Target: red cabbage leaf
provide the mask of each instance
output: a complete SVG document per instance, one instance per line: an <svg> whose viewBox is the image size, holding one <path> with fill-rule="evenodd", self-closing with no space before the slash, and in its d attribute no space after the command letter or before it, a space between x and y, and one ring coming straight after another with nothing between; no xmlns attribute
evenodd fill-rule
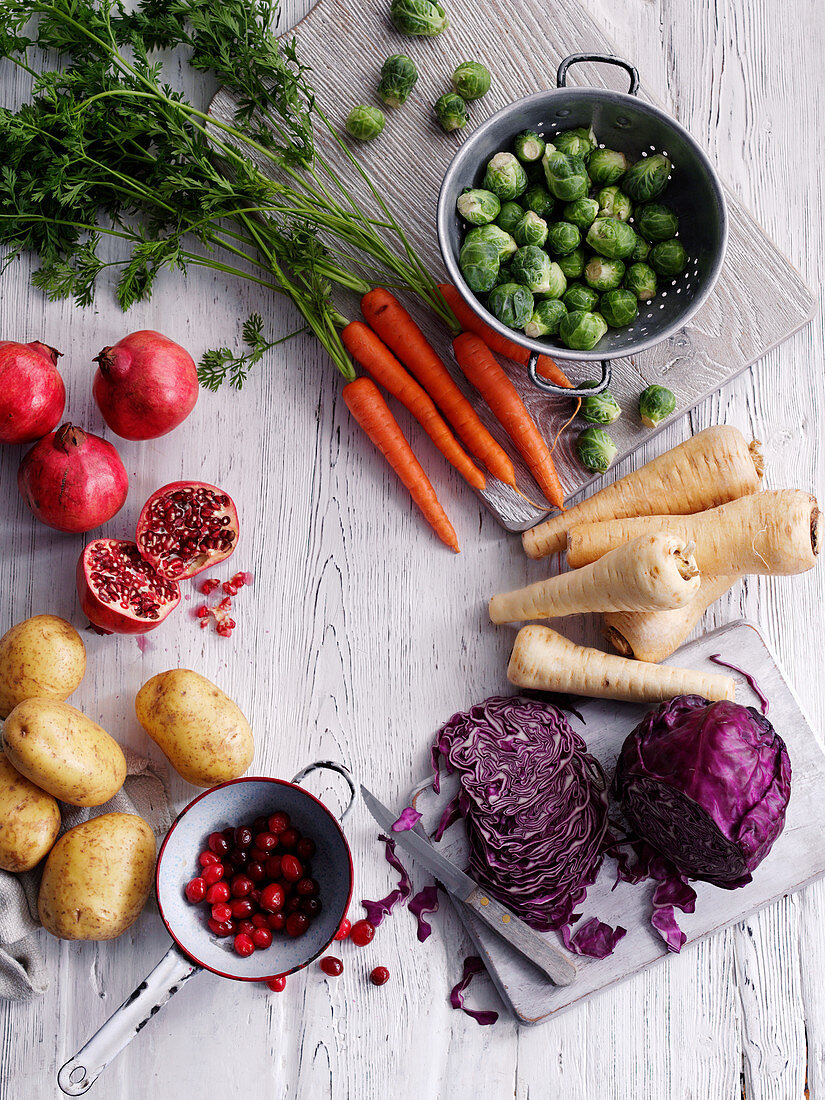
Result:
<svg viewBox="0 0 825 1100"><path fill-rule="evenodd" d="M436 912L439 908L438 888L436 884L432 884L421 889L408 903L408 909L415 915L417 922L417 937L420 942L424 942L430 935L432 931L431 925L425 920L423 914Z"/></svg>
<svg viewBox="0 0 825 1100"><path fill-rule="evenodd" d="M567 924L560 930L562 939L566 948L577 954L602 959L612 954L616 945L626 934L626 930L619 925L615 929L593 917L584 924L573 934Z"/></svg>
<svg viewBox="0 0 825 1100"><path fill-rule="evenodd" d="M400 875L398 885L385 898L374 901L362 899L361 903L367 914L367 919L373 926L378 927L382 922L385 916L389 915L398 903L407 899L412 891L411 882L406 870L395 854L396 842L382 834L378 838L385 843L385 857L387 861Z"/></svg>
<svg viewBox="0 0 825 1100"><path fill-rule="evenodd" d="M473 1010L465 1007L463 994L474 976L484 969L480 956L469 956L464 961L462 978L453 988L450 993L450 1003L454 1009L460 1009L473 1018L481 1025L490 1025L496 1022L498 1018L498 1012L490 1010Z"/></svg>

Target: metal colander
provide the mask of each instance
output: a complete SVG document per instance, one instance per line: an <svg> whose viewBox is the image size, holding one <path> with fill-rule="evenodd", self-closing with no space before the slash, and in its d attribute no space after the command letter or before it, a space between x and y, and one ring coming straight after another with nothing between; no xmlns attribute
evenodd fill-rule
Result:
<svg viewBox="0 0 825 1100"><path fill-rule="evenodd" d="M500 110L470 136L451 162L440 189L437 216L439 243L450 277L466 302L493 329L532 352L528 370L534 383L549 392L570 395L579 392L559 388L536 375L536 361L539 353L549 353L556 359L603 362L603 374L597 389L606 388L610 378L609 359L631 356L663 341L685 326L708 296L721 270L727 239L726 205L720 182L705 153L679 124L658 108L635 97L640 83L636 69L623 59L602 55L574 54L562 61L557 74L557 89L539 92ZM673 163L672 175L662 198L679 216L680 236L690 260L684 273L669 282L659 277L657 296L640 304L638 317L627 327L609 330L595 348L587 352L569 350L555 337L532 339L501 324L466 285L457 262L465 225L456 212L456 200L465 187L479 187L488 161L496 152L512 148L513 138L524 129L535 130L551 141L553 133L578 127L592 127L601 145L622 150L634 161L660 151ZM566 88L566 74L572 63L594 60L620 66L631 76L628 94L602 89Z"/></svg>

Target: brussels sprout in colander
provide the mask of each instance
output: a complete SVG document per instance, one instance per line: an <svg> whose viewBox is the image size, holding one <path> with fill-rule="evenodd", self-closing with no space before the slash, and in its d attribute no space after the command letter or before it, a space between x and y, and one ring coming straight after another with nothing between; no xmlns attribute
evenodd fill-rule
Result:
<svg viewBox="0 0 825 1100"><path fill-rule="evenodd" d="M564 304L570 312L582 311L594 311L599 301L599 295L594 289L579 282L571 282L562 296Z"/></svg>
<svg viewBox="0 0 825 1100"><path fill-rule="evenodd" d="M547 222L532 210L528 210L519 221L514 230L513 235L518 246L530 245L543 246L547 240L548 232Z"/></svg>
<svg viewBox="0 0 825 1100"><path fill-rule="evenodd" d="M562 212L564 220L573 224L582 232L586 232L599 213L599 202L593 198L585 197L566 204Z"/></svg>
<svg viewBox="0 0 825 1100"><path fill-rule="evenodd" d="M531 163L540 161L546 148L546 142L536 131L526 130L516 136L514 143L514 151L519 160L525 163Z"/></svg>
<svg viewBox="0 0 825 1100"><path fill-rule="evenodd" d="M588 260L588 255L583 247L579 246L568 254L557 258L557 262L567 279L578 279L582 277L585 266Z"/></svg>
<svg viewBox="0 0 825 1100"><path fill-rule="evenodd" d="M623 177L628 169L630 162L623 152L605 148L595 148L588 157L586 164L588 174L593 185L600 187L614 184Z"/></svg>
<svg viewBox="0 0 825 1100"><path fill-rule="evenodd" d="M631 323L638 314L638 299L632 291L621 288L606 291L600 299L599 308L601 313L608 325L612 328L621 328Z"/></svg>
<svg viewBox="0 0 825 1100"><path fill-rule="evenodd" d="M488 298L488 308L501 322L510 328L517 329L521 328L529 321L534 309L534 300L532 292L525 286L514 282L508 282L494 287Z"/></svg>
<svg viewBox="0 0 825 1100"><path fill-rule="evenodd" d="M627 268L624 278L624 286L635 294L639 300L646 301L654 297L657 290L657 280L655 271L647 264L643 262L636 262Z"/></svg>
<svg viewBox="0 0 825 1100"><path fill-rule="evenodd" d="M524 206L546 220L552 215L556 204L555 199L544 184L531 184L522 196Z"/></svg>
<svg viewBox="0 0 825 1100"><path fill-rule="evenodd" d="M666 187L673 164L664 156L658 153L654 155L642 158L628 169L622 181L622 190L635 202L647 202L659 196Z"/></svg>
<svg viewBox="0 0 825 1100"><path fill-rule="evenodd" d="M649 256L649 263L659 275L672 278L680 275L687 265L688 259L684 247L678 239L659 242L651 248Z"/></svg>
<svg viewBox="0 0 825 1100"><path fill-rule="evenodd" d="M496 224L506 232L512 235L516 227L523 217L525 212L524 207L513 201L508 201L501 204L499 213L495 219Z"/></svg>
<svg viewBox="0 0 825 1100"><path fill-rule="evenodd" d="M494 221L498 216L501 210L500 200L492 192L481 189L466 188L459 197L457 201L457 210L464 219L474 226L479 226Z"/></svg>
<svg viewBox="0 0 825 1100"><path fill-rule="evenodd" d="M581 242L581 232L576 226L569 222L559 221L551 224L548 229L547 248L556 255L566 255L573 251Z"/></svg>
<svg viewBox="0 0 825 1100"><path fill-rule="evenodd" d="M632 202L624 192L616 185L601 188L597 195L598 215L617 218L622 221L627 222L633 212Z"/></svg>
<svg viewBox="0 0 825 1100"><path fill-rule="evenodd" d="M487 241L477 241L463 244L459 256L459 266L464 278L471 290L477 293L485 293L493 288L495 284L500 264L498 247Z"/></svg>
<svg viewBox="0 0 825 1100"><path fill-rule="evenodd" d="M589 180L584 161L579 157L566 154L558 150L553 145L548 145L542 158L542 163L548 188L557 199L567 202L586 196L589 186Z"/></svg>
<svg viewBox="0 0 825 1100"><path fill-rule="evenodd" d="M534 339L547 335L556 335L559 331L561 319L566 315L567 309L561 300L557 298L548 298L540 301L536 304L533 314L524 326L524 331L527 336Z"/></svg>
<svg viewBox="0 0 825 1100"><path fill-rule="evenodd" d="M471 229L465 237L465 245L479 241L486 241L494 245L498 252L499 262L507 262L517 251L518 246L514 238L498 226L491 223Z"/></svg>
<svg viewBox="0 0 825 1100"><path fill-rule="evenodd" d="M637 208L635 216L635 224L637 232L650 243L667 240L676 236L679 229L679 223L678 218L671 208L661 203L652 202L641 205Z"/></svg>
<svg viewBox="0 0 825 1100"><path fill-rule="evenodd" d="M612 290L619 287L625 274L625 265L622 260L598 256L591 257L584 270L584 279L588 286L598 291Z"/></svg>

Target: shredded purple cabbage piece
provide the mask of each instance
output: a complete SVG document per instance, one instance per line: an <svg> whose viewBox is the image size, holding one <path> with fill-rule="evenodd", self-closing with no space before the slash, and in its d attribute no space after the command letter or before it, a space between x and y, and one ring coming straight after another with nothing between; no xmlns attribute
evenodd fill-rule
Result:
<svg viewBox="0 0 825 1100"><path fill-rule="evenodd" d="M385 898L374 901L363 899L361 903L367 914L367 920L376 927L381 924L385 916L389 915L398 903L407 899L413 890L408 873L395 854L396 842L382 833L378 838L385 843L385 857L388 863L399 873L400 877L397 887L390 892Z"/></svg>
<svg viewBox="0 0 825 1100"><path fill-rule="evenodd" d="M484 969L481 959L477 956L471 956L464 959L462 979L452 988L449 997L453 1009L460 1009L483 1026L494 1024L499 1016L498 1012L491 1010L473 1010L465 1007L463 993L469 985L473 977Z"/></svg>
<svg viewBox="0 0 825 1100"><path fill-rule="evenodd" d="M409 902L407 908L415 915L417 922L417 937L420 942L424 942L430 935L432 931L431 925L424 919L423 914L436 912L439 908L438 888L436 884L432 884L421 889Z"/></svg>
<svg viewBox="0 0 825 1100"><path fill-rule="evenodd" d="M658 884L653 893L652 901L653 909L651 923L661 935L670 950L676 954L680 951L687 938L678 925L675 912L676 908L689 914L695 910L696 892L681 875L673 875Z"/></svg>
<svg viewBox="0 0 825 1100"><path fill-rule="evenodd" d="M398 819L392 824L391 828L393 832L400 832L410 830L416 825L423 815L411 807L406 807L401 813Z"/></svg>
<svg viewBox="0 0 825 1100"><path fill-rule="evenodd" d="M585 922L575 933L571 933L570 927L566 925L560 930L562 939L566 948L579 955L587 956L598 959L603 959L612 954L617 944L626 934L626 929L620 926L613 928L594 917Z"/></svg>
<svg viewBox="0 0 825 1100"><path fill-rule="evenodd" d="M769 713L770 703L768 698L762 691L754 676L738 666L730 663L723 659L719 653L710 655L708 659L716 664L729 669L742 675L756 696L759 701L762 714L766 717Z"/></svg>

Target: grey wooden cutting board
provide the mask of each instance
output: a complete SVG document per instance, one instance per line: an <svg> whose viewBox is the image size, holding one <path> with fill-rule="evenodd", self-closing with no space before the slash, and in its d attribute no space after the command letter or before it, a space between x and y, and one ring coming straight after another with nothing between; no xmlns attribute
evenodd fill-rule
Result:
<svg viewBox="0 0 825 1100"><path fill-rule="evenodd" d="M342 131L346 114L355 103L382 105L374 93L382 62L390 53L408 53L417 63L421 77L409 101L397 111L386 109L387 125L379 140L357 146L357 154L388 200L431 271L442 281L445 275L438 248L435 227L436 198L445 169L467 132L506 104L540 89L554 87L558 62L573 52L614 53L610 40L575 0L555 0L554 5L449 0L450 28L436 39L405 38L393 29L388 16L389 0L367 4L352 0L321 0L293 30L300 59L312 69L309 77L321 106ZM678 398L678 413L683 414L803 326L815 313L815 300L802 279L733 194L727 191L731 230L726 262L715 290L693 321L672 339L636 357L613 361L613 391L624 414L611 428L620 460L656 434L642 427L637 410L638 393L653 381L669 386ZM459 60L481 59L493 72L493 85L487 97L470 105L470 122L463 132L446 136L435 122L431 103L449 87L449 77ZM464 381L454 362L448 336L425 310L414 309L415 315L496 438L514 458L520 490L535 502L543 496L504 432ZM569 399L547 397L534 389L520 365L502 361L547 441L551 441L573 410ZM524 530L546 515L491 477L482 499L508 530ZM554 452L561 479L570 497L599 480L579 465L573 450L577 431L567 430ZM569 83L626 90L626 76L608 66L589 64L572 68ZM220 91L211 108L219 119L232 116L232 99ZM319 134L320 143L335 164L344 162L328 136ZM568 371L576 381L593 376L593 365ZM346 315L358 316L356 302L344 303ZM362 189L353 181L353 190L372 209ZM438 487L439 470L427 470ZM653 99L642 86L641 96Z"/></svg>
<svg viewBox="0 0 825 1100"><path fill-rule="evenodd" d="M665 663L705 671L723 672L707 658L715 652L750 672L771 701L768 716L787 745L793 772L792 791L783 832L747 887L725 891L706 883L693 883L698 895L694 914L676 914L688 941L682 950L825 874L825 818L822 813L822 792L825 787L825 756L809 723L772 653L754 626L741 619L688 644ZM457 901L456 908L502 997L521 1024L539 1024L670 955L662 939L649 926L653 884L619 884L614 891L615 861L607 858L584 903L577 907L585 919L595 916L612 926L621 925L628 931L609 958L598 960L570 955L580 973L569 987L555 987ZM572 726L585 737L589 748L611 775L623 741L647 710L645 706L600 700L582 700L576 705L585 721L584 728L574 716L569 716ZM455 787L445 782L439 797L432 792L431 777L417 786L410 801L424 816L421 823L430 835ZM469 848L461 821L448 829L438 849L461 868L466 868ZM738 703L758 707L758 702L742 676L735 674ZM545 935L561 947L557 932Z"/></svg>

